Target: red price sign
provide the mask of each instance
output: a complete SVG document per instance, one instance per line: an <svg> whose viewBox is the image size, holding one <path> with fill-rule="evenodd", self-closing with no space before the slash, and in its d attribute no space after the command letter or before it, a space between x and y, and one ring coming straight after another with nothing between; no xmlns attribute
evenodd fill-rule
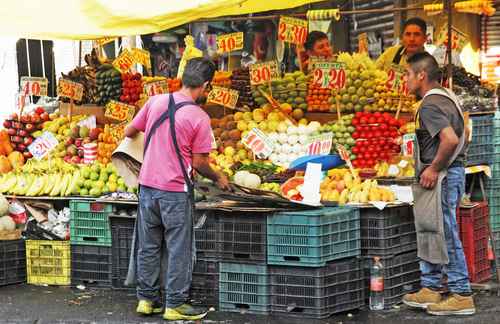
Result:
<svg viewBox="0 0 500 324"><path fill-rule="evenodd" d="M21 77L20 83L21 93L26 96L28 95L39 96L47 96L48 81L46 78L36 77L29 77L23 76L25 77Z"/></svg>
<svg viewBox="0 0 500 324"><path fill-rule="evenodd" d="M279 78L278 65L276 61L271 61L269 62L261 63L250 65L250 81L251 85L256 85L268 83L270 81Z"/></svg>
<svg viewBox="0 0 500 324"><path fill-rule="evenodd" d="M308 32L308 24L306 20L289 17L281 16L280 19L279 24L278 39L287 42L295 44L302 44L305 42Z"/></svg>
<svg viewBox="0 0 500 324"><path fill-rule="evenodd" d="M388 71L388 78L386 82L386 88L391 91L393 91L404 94L404 95L408 95L409 92L407 82L407 77L405 71L400 67L394 64Z"/></svg>
<svg viewBox="0 0 500 324"><path fill-rule="evenodd" d="M115 120L119 122L129 122L133 119L135 112L135 106L130 105L120 102L115 101L111 100L106 106L105 117Z"/></svg>
<svg viewBox="0 0 500 324"><path fill-rule="evenodd" d="M242 49L243 47L243 32L236 32L238 33L233 33L221 35L217 36L217 41L218 51L222 53L227 52L229 52Z"/></svg>
<svg viewBox="0 0 500 324"><path fill-rule="evenodd" d="M266 158L272 153L273 149L273 143L263 132L256 128L251 129L247 135L241 140L244 145L251 150L257 157L262 158Z"/></svg>
<svg viewBox="0 0 500 324"><path fill-rule="evenodd" d="M58 96L62 97L66 97L74 100L79 101L82 99L83 95L83 85L75 82L60 78L59 81L57 90Z"/></svg>
<svg viewBox="0 0 500 324"><path fill-rule="evenodd" d="M134 55L127 49L126 49L122 51L122 53L113 61L112 65L117 69L123 73L128 71L131 68L135 61Z"/></svg>
<svg viewBox="0 0 500 324"><path fill-rule="evenodd" d="M216 104L233 109L235 108L239 97L239 92L235 90L221 87L214 86L208 95L207 102Z"/></svg>
<svg viewBox="0 0 500 324"><path fill-rule="evenodd" d="M341 63L333 62L316 62L313 66L313 80L315 87L321 88L332 89L341 89L345 87L346 83L346 77L345 64Z"/></svg>
<svg viewBox="0 0 500 324"><path fill-rule="evenodd" d="M41 159L44 157L52 150L58 145L58 141L52 133L46 131L31 144L28 149L35 159Z"/></svg>
<svg viewBox="0 0 500 324"><path fill-rule="evenodd" d="M151 97L156 95L168 93L168 85L166 81L167 80L157 80L159 81L154 81L146 83L144 83L143 88L144 86L144 91L147 95Z"/></svg>
<svg viewBox="0 0 500 324"><path fill-rule="evenodd" d="M332 133L326 133L321 135L310 137L306 143L306 151L308 155L327 155L330 153L332 145L333 135Z"/></svg>
<svg viewBox="0 0 500 324"><path fill-rule="evenodd" d="M350 158L350 155L343 145L339 144L337 144L336 147L341 159L345 161L347 166L351 169L353 168Z"/></svg>

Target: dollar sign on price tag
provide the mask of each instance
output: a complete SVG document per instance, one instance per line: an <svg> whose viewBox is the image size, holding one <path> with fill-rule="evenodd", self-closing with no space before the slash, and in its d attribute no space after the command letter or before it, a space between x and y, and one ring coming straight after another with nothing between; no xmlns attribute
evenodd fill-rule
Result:
<svg viewBox="0 0 500 324"><path fill-rule="evenodd" d="M46 156L51 151L58 145L58 141L52 133L46 131L31 144L28 147L29 152L33 155L33 157L39 160Z"/></svg>
<svg viewBox="0 0 500 324"><path fill-rule="evenodd" d="M239 96L239 92L233 89L224 88L224 87L213 86L213 87L209 94L208 93L207 102L213 103L227 107L231 109L235 109Z"/></svg>
<svg viewBox="0 0 500 324"><path fill-rule="evenodd" d="M130 105L120 102L115 101L111 100L106 106L105 117L121 122L129 122L132 120L135 113L135 106Z"/></svg>
<svg viewBox="0 0 500 324"><path fill-rule="evenodd" d="M21 93L26 96L32 95L35 96L47 96L48 79L40 77L32 77L22 76L20 82Z"/></svg>
<svg viewBox="0 0 500 324"><path fill-rule="evenodd" d="M332 89L343 89L346 84L346 77L345 64L336 62L316 61L313 65L313 75L314 79L313 83L317 88Z"/></svg>
<svg viewBox="0 0 500 324"><path fill-rule="evenodd" d="M295 44L303 44L307 38L308 30L308 23L306 20L294 18L293 17L281 16L280 19L278 29L278 39L287 42Z"/></svg>
<svg viewBox="0 0 500 324"><path fill-rule="evenodd" d="M57 90L58 96L62 97L66 97L74 100L79 101L82 99L83 95L83 85L72 81L60 78L59 81Z"/></svg>
<svg viewBox="0 0 500 324"><path fill-rule="evenodd" d="M250 81L251 85L265 84L271 81L279 78L279 74L278 65L276 61L271 61L269 62L259 63L250 65Z"/></svg>
<svg viewBox="0 0 500 324"><path fill-rule="evenodd" d="M221 35L217 36L217 42L218 50L220 53L229 52L242 49L243 47L243 32L236 32L238 33L233 33Z"/></svg>
<svg viewBox="0 0 500 324"><path fill-rule="evenodd" d="M258 157L263 159L268 157L272 153L273 149L273 142L261 131L257 128L253 128L253 129L249 131L247 135L241 140L244 145L248 148Z"/></svg>

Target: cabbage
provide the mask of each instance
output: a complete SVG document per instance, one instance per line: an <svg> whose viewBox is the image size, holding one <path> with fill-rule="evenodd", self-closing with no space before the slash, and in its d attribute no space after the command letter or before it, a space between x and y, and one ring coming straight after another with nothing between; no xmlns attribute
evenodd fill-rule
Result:
<svg viewBox="0 0 500 324"><path fill-rule="evenodd" d="M2 195L0 195L0 216L2 216L8 214L9 204L9 203L6 198Z"/></svg>
<svg viewBox="0 0 500 324"><path fill-rule="evenodd" d="M9 231L15 230L16 226L15 222L14 221L10 216L2 216L4 217L0 217L0 230L4 230Z"/></svg>

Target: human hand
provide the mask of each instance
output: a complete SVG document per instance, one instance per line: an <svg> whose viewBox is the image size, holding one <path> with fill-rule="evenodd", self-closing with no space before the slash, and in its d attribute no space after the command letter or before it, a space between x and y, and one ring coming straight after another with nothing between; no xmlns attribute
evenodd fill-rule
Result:
<svg viewBox="0 0 500 324"><path fill-rule="evenodd" d="M232 189L228 179L226 175L222 174L219 174L216 184L217 185L219 189L227 191L232 191Z"/></svg>
<svg viewBox="0 0 500 324"><path fill-rule="evenodd" d="M424 170L420 176L420 185L425 188L428 189L433 189L437 183L439 172L435 170L431 165Z"/></svg>

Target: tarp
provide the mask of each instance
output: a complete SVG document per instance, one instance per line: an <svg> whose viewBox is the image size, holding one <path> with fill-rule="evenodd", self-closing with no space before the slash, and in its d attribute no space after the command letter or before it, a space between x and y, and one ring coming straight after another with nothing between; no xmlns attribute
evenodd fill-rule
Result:
<svg viewBox="0 0 500 324"><path fill-rule="evenodd" d="M110 36L129 36L153 33L172 28L198 19L237 15L292 8L307 4L324 1L325 0L43 0L15 0L4 1L0 7L0 34L24 38L37 39L71 39L75 40L94 39Z"/></svg>

